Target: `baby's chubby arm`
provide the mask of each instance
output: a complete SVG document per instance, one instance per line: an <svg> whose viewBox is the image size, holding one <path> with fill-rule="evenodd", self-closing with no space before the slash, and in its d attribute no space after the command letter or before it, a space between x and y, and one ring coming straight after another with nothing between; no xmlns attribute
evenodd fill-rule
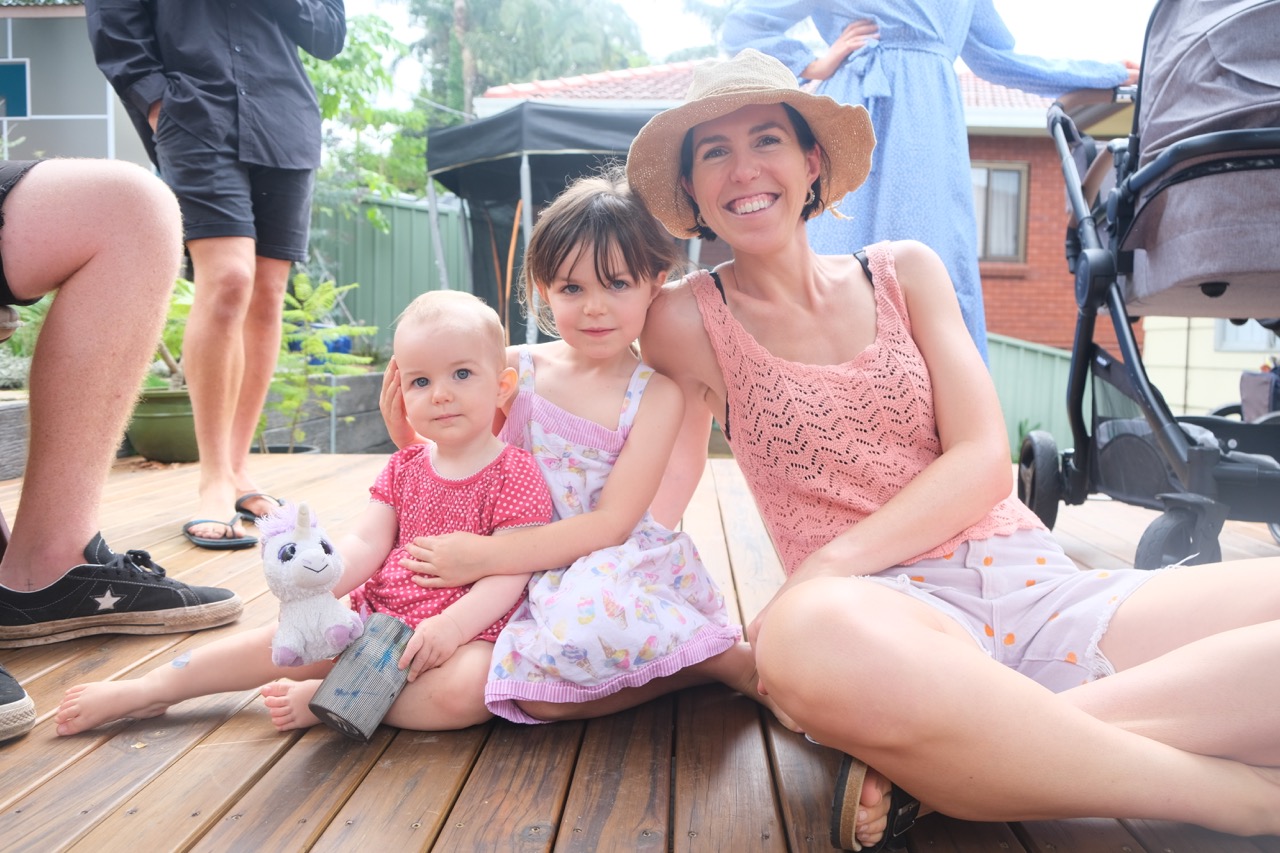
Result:
<svg viewBox="0 0 1280 853"><path fill-rule="evenodd" d="M334 589L333 594L340 599L365 582L378 570L394 546L398 525L395 510L386 504L371 500L357 520L353 529L341 537L336 543L336 548L344 563L343 575Z"/></svg>
<svg viewBox="0 0 1280 853"><path fill-rule="evenodd" d="M493 575L476 580L469 591L439 614L421 622L416 629L399 663L400 668L409 668L408 678L412 681L423 671L438 666L448 660L457 648L471 641L508 612L519 599L531 577L530 573Z"/></svg>

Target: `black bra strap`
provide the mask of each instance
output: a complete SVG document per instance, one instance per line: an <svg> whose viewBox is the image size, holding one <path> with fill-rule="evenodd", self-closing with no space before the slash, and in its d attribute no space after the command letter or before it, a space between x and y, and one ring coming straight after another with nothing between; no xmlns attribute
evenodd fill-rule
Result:
<svg viewBox="0 0 1280 853"><path fill-rule="evenodd" d="M714 271L709 272L724 303L727 308L727 299L722 282L718 274ZM722 424L722 431L727 442L730 438L730 428L728 423L729 417L729 403L726 396L726 423Z"/></svg>
<svg viewBox="0 0 1280 853"><path fill-rule="evenodd" d="M875 282L869 265L869 261L865 249L855 252L854 256L860 263L869 281Z"/></svg>

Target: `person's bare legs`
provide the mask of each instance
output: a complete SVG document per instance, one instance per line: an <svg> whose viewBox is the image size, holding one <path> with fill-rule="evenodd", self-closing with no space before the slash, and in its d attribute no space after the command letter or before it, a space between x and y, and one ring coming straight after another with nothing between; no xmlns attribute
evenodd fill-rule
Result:
<svg viewBox="0 0 1280 853"><path fill-rule="evenodd" d="M23 490L10 541L0 565L0 584L17 591L38 590L58 580L69 568L84 562L83 548L99 529L99 498L163 323L181 257L180 217L174 197L164 184L141 168L121 161L49 160L35 166L11 191L5 203L5 225L0 234L5 273L16 296L29 299L57 288L58 292L38 339L30 377L30 435Z"/></svg>
<svg viewBox="0 0 1280 853"><path fill-rule="evenodd" d="M1280 654L1280 605L1280 559L1258 559L1203 566L1190 566L1158 572L1120 607L1099 646L1118 673L1061 694L1068 701L1099 719L1180 749L1265 766L1280 767L1280 676L1275 663Z"/></svg>
<svg viewBox="0 0 1280 853"><path fill-rule="evenodd" d="M170 706L184 700L215 693L249 690L279 678L311 679L323 677L333 665L327 660L301 667L280 667L271 662L271 646L275 626L267 626L221 638L174 659L171 663L160 666L139 678L81 684L68 689L55 716L58 735L76 734L125 717L144 718L161 714Z"/></svg>
<svg viewBox="0 0 1280 853"><path fill-rule="evenodd" d="M248 452L278 355L284 290L287 284L289 262L258 258L251 237L215 237L188 241L195 281L195 294L183 345L184 367L192 400L200 462L199 502L194 518L219 519L230 517L241 483L247 476ZM218 538L228 533L222 525L198 525L191 532L201 537ZM237 535L243 535L243 527L235 525Z"/></svg>
<svg viewBox="0 0 1280 853"><path fill-rule="evenodd" d="M237 496L259 491L249 471L250 450L277 363L281 343L284 296L293 262L257 256L253 295L245 325L245 367L231 430L234 490ZM254 514L261 514L273 508L276 504L265 498L247 502Z"/></svg>
<svg viewBox="0 0 1280 853"><path fill-rule="evenodd" d="M958 625L911 598L862 580L826 578L801 583L773 604L756 646L763 684L781 707L820 742L860 758L942 812L971 820L1012 820L1099 816L1179 820L1238 834L1280 833L1280 771L1187 752L1102 721L987 657ZM1275 710L1268 725L1275 730Z"/></svg>
<svg viewBox="0 0 1280 853"><path fill-rule="evenodd" d="M405 729L421 731L441 731L459 729L482 723L491 717L484 704L484 689L493 648L492 643L478 640L461 646L442 666L422 672L418 678L407 684L388 712L384 722ZM311 727L321 722L308 706L322 682L318 678L304 681L281 680L264 686L259 690L265 705L269 708L273 724L280 731Z"/></svg>
<svg viewBox="0 0 1280 853"><path fill-rule="evenodd" d="M749 644L741 642L720 654L671 675L655 678L638 687L626 688L599 699L578 703L518 702L519 707L534 718L544 721L595 718L632 708L672 692L691 687L719 682L765 706L789 729L798 730L794 721L778 708L771 698L757 692L758 678L753 653Z"/></svg>

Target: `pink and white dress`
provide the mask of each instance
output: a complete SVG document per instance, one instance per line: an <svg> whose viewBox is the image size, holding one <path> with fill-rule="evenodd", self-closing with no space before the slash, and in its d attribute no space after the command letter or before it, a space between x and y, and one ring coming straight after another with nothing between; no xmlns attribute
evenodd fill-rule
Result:
<svg viewBox="0 0 1280 853"><path fill-rule="evenodd" d="M496 640L486 693L486 706L495 714L517 722L539 723L516 704L522 700L562 703L589 701L666 676L728 650L741 638L739 629L730 623L722 595L703 565L689 536L663 528L646 513L625 543L591 553L567 567L534 575L527 596ZM567 412L536 394L533 355L527 347L521 350L518 392L500 437L510 444L530 450L550 489L557 519L594 510L607 477L625 442L645 388L654 371L641 363L632 375L616 431Z"/></svg>

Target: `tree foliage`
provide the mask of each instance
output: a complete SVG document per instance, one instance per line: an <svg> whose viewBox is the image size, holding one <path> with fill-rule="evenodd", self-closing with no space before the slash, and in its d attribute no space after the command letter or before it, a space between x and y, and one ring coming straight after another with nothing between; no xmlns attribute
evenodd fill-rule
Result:
<svg viewBox="0 0 1280 853"><path fill-rule="evenodd" d="M637 26L618 3L608 0L408 0L411 14L427 33L413 48L423 61L429 81L429 99L470 114L472 99L491 86L576 75L645 64ZM433 115L432 124L453 122Z"/></svg>

